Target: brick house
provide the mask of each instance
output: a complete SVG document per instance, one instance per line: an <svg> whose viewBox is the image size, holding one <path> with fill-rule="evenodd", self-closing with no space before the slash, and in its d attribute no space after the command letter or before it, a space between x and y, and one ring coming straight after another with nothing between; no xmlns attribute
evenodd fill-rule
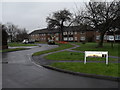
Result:
<svg viewBox="0 0 120 90"><path fill-rule="evenodd" d="M76 26L72 26L70 27L64 27L63 32L63 40L69 42L84 42L82 41L89 42L98 42L100 39L100 34L99 32L94 30L94 29L90 27L82 27ZM35 30L29 34L29 39L31 40L43 42L47 42L50 37L50 36L54 36L55 37L55 41L59 41L61 36L59 30L60 29L53 29L43 28L45 29ZM109 36L107 32L104 37L104 42L108 42L109 40L108 41L109 37L108 39ZM118 38L117 41L120 41L120 33L116 32L115 35L116 33L115 37ZM84 28L84 30L82 29Z"/></svg>
<svg viewBox="0 0 120 90"><path fill-rule="evenodd" d="M63 33L63 39L64 41L73 42L90 41L94 41L94 35L93 31L94 33L93 29L91 29L84 31L80 28L77 26L72 26L68 28L66 27L64 28ZM47 42L49 38L51 35L54 36L55 36L55 41L59 41L59 40L61 36L59 30L60 29L49 29L45 28L45 29L36 30L30 33L29 35L29 39L32 40L36 41Z"/></svg>
<svg viewBox="0 0 120 90"><path fill-rule="evenodd" d="M118 30L114 32L112 31L107 32L104 36L104 42L111 42L109 39L110 37L114 37L114 42L120 42L120 31ZM97 30L95 33L96 40L94 41L99 42L100 38L100 34Z"/></svg>

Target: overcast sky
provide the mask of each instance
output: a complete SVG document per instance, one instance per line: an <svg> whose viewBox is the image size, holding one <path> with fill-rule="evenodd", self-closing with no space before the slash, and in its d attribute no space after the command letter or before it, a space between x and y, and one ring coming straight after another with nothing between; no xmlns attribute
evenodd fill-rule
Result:
<svg viewBox="0 0 120 90"><path fill-rule="evenodd" d="M2 22L4 24L8 22L10 22L16 25L17 25L22 28L26 28L30 32L38 28L42 28L40 29L47 27L46 18L47 16L53 12L54 12L58 10L64 9L64 8L68 9L73 13L75 10L76 12L76 4L77 6L77 7L82 9L83 7L84 9L84 3L82 2L3 2L1 3L0 4L0 15L3 15L1 16L0 17L0 22ZM88 1L90 0L86 0L84 1ZM1 9L2 6L2 11Z"/></svg>

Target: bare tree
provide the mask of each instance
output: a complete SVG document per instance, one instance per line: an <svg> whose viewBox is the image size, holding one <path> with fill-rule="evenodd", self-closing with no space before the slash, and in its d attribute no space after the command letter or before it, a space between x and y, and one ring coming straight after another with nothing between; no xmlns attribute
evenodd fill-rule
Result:
<svg viewBox="0 0 120 90"><path fill-rule="evenodd" d="M27 30L24 28L23 29L18 27L18 26L11 23L7 23L5 26L8 28L6 30L9 36L11 42L23 41L21 40L28 38Z"/></svg>
<svg viewBox="0 0 120 90"><path fill-rule="evenodd" d="M115 1L111 2L89 2L89 4L86 4L86 12L85 10L84 15L80 15L81 19L84 19L82 20L89 22L87 23L91 25L89 26L91 26L97 31L99 31L100 35L100 41L98 45L98 47L102 47L103 46L103 42L104 36L107 31L110 31L113 26L116 27L115 22L118 22L118 18L119 14L118 14L120 11L120 2L116 2Z"/></svg>
<svg viewBox="0 0 120 90"><path fill-rule="evenodd" d="M72 25L71 24L70 20L71 22L72 13L70 13L70 11L65 9L63 10L61 10L53 13L53 15L46 18L46 20L48 24L48 28L54 29L55 28L59 28L60 30L60 32L61 36L60 41L63 41L63 29L65 25L65 23L70 22L68 26Z"/></svg>
<svg viewBox="0 0 120 90"><path fill-rule="evenodd" d="M13 42L15 40L18 29L18 26L11 23L7 23L5 26L8 28L6 30L9 36L11 42Z"/></svg>
<svg viewBox="0 0 120 90"><path fill-rule="evenodd" d="M25 28L23 29L18 29L18 32L16 36L16 41L23 41L24 39L28 39L28 33L26 29Z"/></svg>

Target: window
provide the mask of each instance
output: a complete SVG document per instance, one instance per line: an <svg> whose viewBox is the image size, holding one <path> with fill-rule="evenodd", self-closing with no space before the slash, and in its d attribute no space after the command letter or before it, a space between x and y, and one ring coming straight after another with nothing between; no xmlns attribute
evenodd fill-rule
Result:
<svg viewBox="0 0 120 90"><path fill-rule="evenodd" d="M100 35L98 35L97 37L96 35L96 40L99 40L100 39Z"/></svg>
<svg viewBox="0 0 120 90"><path fill-rule="evenodd" d="M107 35L107 40L114 40L114 36L112 35Z"/></svg>
<svg viewBox="0 0 120 90"><path fill-rule="evenodd" d="M45 34L40 35L43 36L45 36Z"/></svg>
<svg viewBox="0 0 120 90"><path fill-rule="evenodd" d="M120 40L120 35L115 35L115 40Z"/></svg>
<svg viewBox="0 0 120 90"><path fill-rule="evenodd" d="M105 34L104 36L104 40L107 40L107 36Z"/></svg>
<svg viewBox="0 0 120 90"><path fill-rule="evenodd" d="M69 37L68 39L69 41L73 41L73 37Z"/></svg>
<svg viewBox="0 0 120 90"><path fill-rule="evenodd" d="M71 35L74 33L71 31L70 34Z"/></svg>
<svg viewBox="0 0 120 90"><path fill-rule="evenodd" d="M59 41L59 39L60 38L56 37L56 41Z"/></svg>
<svg viewBox="0 0 120 90"><path fill-rule="evenodd" d="M77 40L77 37L75 37L75 40Z"/></svg>
<svg viewBox="0 0 120 90"><path fill-rule="evenodd" d="M73 32L76 34L77 34L77 32Z"/></svg>
<svg viewBox="0 0 120 90"><path fill-rule="evenodd" d="M70 34L70 32L67 33Z"/></svg>
<svg viewBox="0 0 120 90"><path fill-rule="evenodd" d="M67 37L64 37L64 41L67 41Z"/></svg>
<svg viewBox="0 0 120 90"><path fill-rule="evenodd" d="M63 32L63 35L67 35L67 32Z"/></svg>
<svg viewBox="0 0 120 90"><path fill-rule="evenodd" d="M80 40L85 40L85 37L81 37Z"/></svg>

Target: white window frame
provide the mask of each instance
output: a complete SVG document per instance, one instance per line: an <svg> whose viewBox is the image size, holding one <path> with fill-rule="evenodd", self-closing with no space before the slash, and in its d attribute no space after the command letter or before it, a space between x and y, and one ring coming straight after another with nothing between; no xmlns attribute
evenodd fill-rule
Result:
<svg viewBox="0 0 120 90"><path fill-rule="evenodd" d="M115 35L115 40L120 40L120 35Z"/></svg>
<svg viewBox="0 0 120 90"><path fill-rule="evenodd" d="M74 33L75 34L77 34L76 30Z"/></svg>
<svg viewBox="0 0 120 90"><path fill-rule="evenodd" d="M73 41L73 37L69 37L68 39L69 41Z"/></svg>
<svg viewBox="0 0 120 90"><path fill-rule="evenodd" d="M64 37L64 41L67 41L69 39L66 37Z"/></svg>
<svg viewBox="0 0 120 90"><path fill-rule="evenodd" d="M57 40L55 41L59 41L59 37L54 38Z"/></svg>
<svg viewBox="0 0 120 90"><path fill-rule="evenodd" d="M76 40L79 38L75 37L75 41Z"/></svg>
<svg viewBox="0 0 120 90"><path fill-rule="evenodd" d="M107 35L104 35L104 40L107 40Z"/></svg>
<svg viewBox="0 0 120 90"><path fill-rule="evenodd" d="M63 35L67 35L67 32L63 32Z"/></svg>
<svg viewBox="0 0 120 90"><path fill-rule="evenodd" d="M72 32L71 30L70 35L73 35L73 31Z"/></svg>
<svg viewBox="0 0 120 90"><path fill-rule="evenodd" d="M86 38L85 36L82 36L81 35L80 40L84 41Z"/></svg>
<svg viewBox="0 0 120 90"><path fill-rule="evenodd" d="M100 35L97 35L96 38L96 40L100 40Z"/></svg>

